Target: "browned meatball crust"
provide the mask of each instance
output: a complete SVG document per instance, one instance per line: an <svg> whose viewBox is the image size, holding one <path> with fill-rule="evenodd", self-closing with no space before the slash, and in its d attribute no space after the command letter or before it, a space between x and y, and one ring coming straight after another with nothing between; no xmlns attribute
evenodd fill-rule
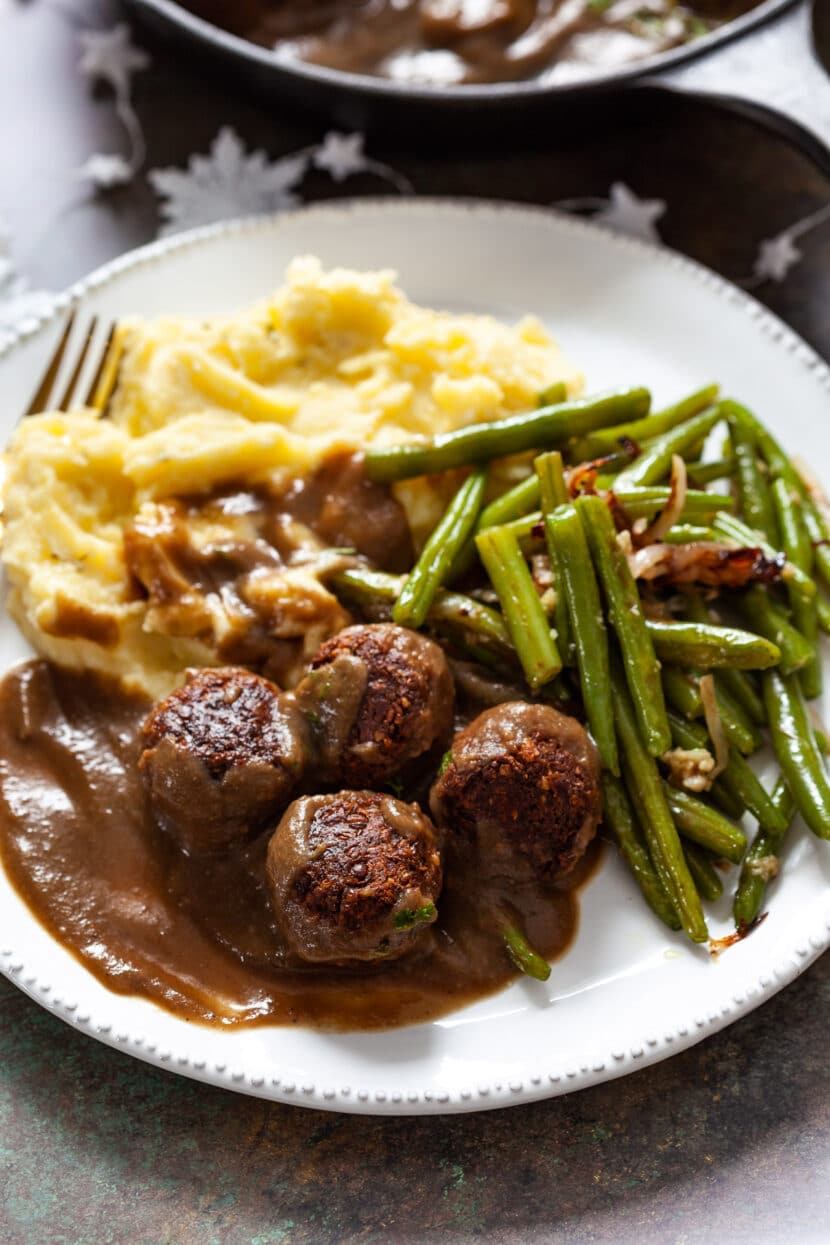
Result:
<svg viewBox="0 0 830 1245"><path fill-rule="evenodd" d="M436 916L436 901L443 881L436 828L416 805L407 804L390 796L370 791L345 791L337 794L302 797L287 809L268 845L266 871L276 918L287 948L305 961L342 963L399 957L413 948Z"/></svg>
<svg viewBox="0 0 830 1245"><path fill-rule="evenodd" d="M297 690L297 700L311 724L319 755L319 774L326 783L356 788L381 786L393 779L410 777L427 759L440 753L450 740L454 711L454 686L444 653L433 641L408 629L389 624L351 626L324 643L313 660L311 672Z"/></svg>
<svg viewBox="0 0 830 1245"><path fill-rule="evenodd" d="M185 684L153 708L143 725L141 735L144 746L139 765L157 820L187 852L220 848L260 828L268 818L276 815L292 796L305 765L304 721L294 705L270 681L236 667L189 671Z"/></svg>
<svg viewBox="0 0 830 1245"><path fill-rule="evenodd" d="M457 846L475 848L481 867L494 875L555 879L569 872L580 859L596 832L601 814L600 763L595 747L580 723L548 706L513 701L484 712L456 736L451 753L431 791L430 806L437 823L453 833Z"/></svg>

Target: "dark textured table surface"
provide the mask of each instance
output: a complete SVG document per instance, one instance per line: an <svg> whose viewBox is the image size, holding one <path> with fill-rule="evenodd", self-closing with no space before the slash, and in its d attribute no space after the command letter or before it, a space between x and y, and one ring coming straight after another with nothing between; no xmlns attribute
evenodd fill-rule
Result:
<svg viewBox="0 0 830 1245"><path fill-rule="evenodd" d="M326 1115L234 1096L146 1067L91 1041L45 1013L5 981L0 981L0 1242L178 1243L484 1240L496 1242L665 1242L671 1245L828 1240L830 1216L830 1070L827 1052L830 959L824 957L783 993L731 1028L663 1064L617 1082L547 1103L477 1116L395 1120ZM543 118L520 133L438 150L380 139L370 155L394 166L421 193L483 194L541 202L605 199L614 180L669 205L659 224L663 240L756 289L756 294L829 355L830 225L823 224L830 189L824 176L790 144L745 119L672 96L633 93ZM79 31L111 25L120 15L116 5L51 0L0 0L0 208L17 270L35 287L58 289L94 265L155 235L157 203L145 176L106 194L95 193L73 173L93 151L119 151L125 142L107 90L91 93L77 72ZM154 67L136 76L134 98L147 140L147 167L183 166L192 152L207 151L221 125L232 125L248 148L264 147L272 158L320 141L324 126L247 96L242 88L157 45L143 33L136 38L153 53ZM778 280L751 280L760 244L794 228L791 239L800 253ZM303 187L305 198L391 189L370 173L339 184L313 175Z"/></svg>

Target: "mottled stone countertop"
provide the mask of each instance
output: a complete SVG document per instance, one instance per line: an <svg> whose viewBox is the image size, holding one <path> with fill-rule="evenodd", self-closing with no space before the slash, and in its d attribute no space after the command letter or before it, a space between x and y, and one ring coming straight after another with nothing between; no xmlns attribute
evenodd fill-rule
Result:
<svg viewBox="0 0 830 1245"><path fill-rule="evenodd" d="M96 1043L47 1014L5 980L0 980L0 1241L5 1245L179 1245L427 1241L659 1243L663 1245L729 1245L830 1240L830 959L824 957L767 1005L689 1051L628 1078L550 1102L481 1115L398 1120L323 1114L232 1095L146 1066ZM400 171L420 193L488 194L543 203L572 199L606 202L611 182L622 181L644 199L665 199L661 237L735 280L750 279L761 244L807 221L790 236L802 258L786 262L782 280L756 281L757 295L830 356L828 183L825 176L789 143L757 123L681 97L642 91L572 108L565 127L542 123L508 145L424 150L379 140L371 155ZM34 287L57 289L101 261L153 236L158 223L156 198L143 172L131 185L97 195L72 173L95 151L121 151L125 140L107 91L91 93L77 72L79 30L110 26L120 10L106 0L0 0L0 218L11 236L11 260ZM324 127L254 98L140 33L136 38L153 53L154 66L135 77L134 101L147 141L147 168L184 165L192 151L207 151L221 125L232 125L248 148L264 147L272 158L320 141ZM309 182L308 197L390 189L360 175L344 186Z"/></svg>

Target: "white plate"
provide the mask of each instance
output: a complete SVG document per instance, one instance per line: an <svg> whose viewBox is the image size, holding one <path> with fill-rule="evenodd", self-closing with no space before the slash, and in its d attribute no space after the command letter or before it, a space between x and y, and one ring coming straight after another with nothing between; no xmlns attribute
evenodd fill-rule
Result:
<svg viewBox="0 0 830 1245"><path fill-rule="evenodd" d="M382 1033L337 1035L281 1028L221 1032L183 1022L146 1001L111 994L43 931L0 873L0 968L35 1000L84 1031L135 1056L207 1082L277 1100L348 1111L394 1114L476 1110L544 1098L621 1075L690 1045L756 1007L797 975L830 943L830 849L797 826L787 844L784 872L771 895L771 917L749 938L714 962L705 951L669 934L651 914L612 851L583 895L579 935L545 985L524 981L436 1023ZM510 319L530 310L542 318L585 371L589 387L648 383L660 404L715 378L752 408L825 479L830 481L830 371L805 344L755 302L711 273L680 257L543 210L476 203L383 200L319 206L291 215L211 229L143 249L101 270L71 293L105 322L127 313L227 311L259 297L278 284L291 257L313 251L328 265L393 266L409 296L426 304L485 311ZM14 344L0 359L5 440L59 334L55 319ZM28 654L7 617L0 620L0 669ZM727 901L712 924L715 935L729 932Z"/></svg>

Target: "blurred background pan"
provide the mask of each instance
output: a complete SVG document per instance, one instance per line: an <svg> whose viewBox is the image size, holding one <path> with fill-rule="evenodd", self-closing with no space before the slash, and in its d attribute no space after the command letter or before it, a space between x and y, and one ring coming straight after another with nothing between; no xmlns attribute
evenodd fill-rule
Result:
<svg viewBox="0 0 830 1245"><path fill-rule="evenodd" d="M129 0L139 16L161 32L213 60L259 91L282 99L341 124L369 131L422 128L434 123L455 133L498 129L541 111L560 115L560 106L578 96L600 93L634 80L702 93L761 113L775 112L792 130L791 138L810 147L818 160L826 162L830 146L830 90L817 56L814 33L824 27L829 0L807 0L764 0L745 14L711 32L675 48L594 72L578 80L557 80L556 74L507 82L446 86L402 81L336 70L305 62L280 58L268 49L230 33L188 11L173 0ZM424 136L439 141L439 133L426 130Z"/></svg>

